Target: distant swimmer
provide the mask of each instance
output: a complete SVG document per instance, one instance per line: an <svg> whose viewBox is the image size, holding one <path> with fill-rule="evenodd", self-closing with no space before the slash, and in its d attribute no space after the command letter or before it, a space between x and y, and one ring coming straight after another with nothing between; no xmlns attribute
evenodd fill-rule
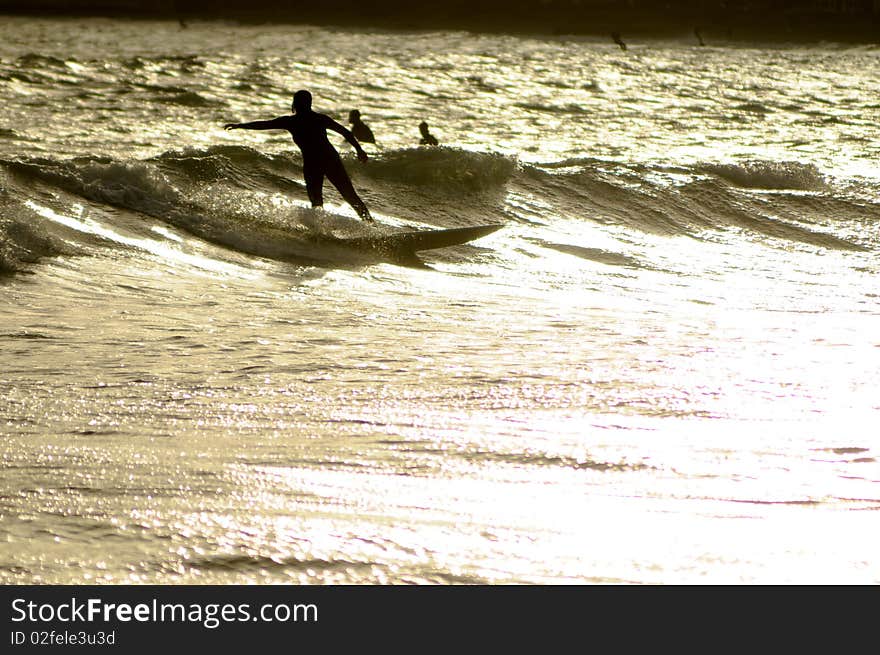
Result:
<svg viewBox="0 0 880 655"><path fill-rule="evenodd" d="M700 32L699 28L695 28L694 33L697 39L700 46L705 46L705 43Z"/></svg>
<svg viewBox="0 0 880 655"><path fill-rule="evenodd" d="M362 121L360 112L356 109L349 111L348 121L352 126L351 130L356 139L362 143L368 143L375 144L376 142L372 131L367 124Z"/></svg>
<svg viewBox="0 0 880 655"><path fill-rule="evenodd" d="M622 49L620 50L627 51L627 44L623 41L619 32L612 32L611 37L616 44Z"/></svg>
<svg viewBox="0 0 880 655"><path fill-rule="evenodd" d="M174 12L177 17L180 29L187 29L188 25L183 15L182 9L180 5L182 0L172 0L171 5Z"/></svg>
<svg viewBox="0 0 880 655"><path fill-rule="evenodd" d="M365 162L369 158L352 132L326 115L314 112L311 107L312 97L309 91L299 90L294 95L292 105L293 114L279 117L270 120L225 124L224 129L287 130L302 153L303 161L303 172L309 198L313 207L323 207L323 181L326 176L343 197L355 210L363 220L373 221L370 212L355 190L338 153L327 137L326 130L332 130L340 134L355 148L359 160Z"/></svg>
<svg viewBox="0 0 880 655"><path fill-rule="evenodd" d="M438 146L439 142L433 135L431 135L428 130L428 126L427 122L423 121L419 124L419 128L421 135L420 145Z"/></svg>

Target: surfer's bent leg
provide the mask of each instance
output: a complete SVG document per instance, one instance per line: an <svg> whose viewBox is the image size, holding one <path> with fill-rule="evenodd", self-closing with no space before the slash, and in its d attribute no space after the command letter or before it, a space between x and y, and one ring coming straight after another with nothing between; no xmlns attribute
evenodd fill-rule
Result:
<svg viewBox="0 0 880 655"><path fill-rule="evenodd" d="M304 163L303 172L309 199L313 207L323 207L323 195L322 191L324 176L324 171L322 166L311 163Z"/></svg>
<svg viewBox="0 0 880 655"><path fill-rule="evenodd" d="M342 197L351 205L362 219L368 221L374 221L366 205L356 192L351 181L340 160L337 157L336 160L328 163L326 170L326 176L339 192Z"/></svg>

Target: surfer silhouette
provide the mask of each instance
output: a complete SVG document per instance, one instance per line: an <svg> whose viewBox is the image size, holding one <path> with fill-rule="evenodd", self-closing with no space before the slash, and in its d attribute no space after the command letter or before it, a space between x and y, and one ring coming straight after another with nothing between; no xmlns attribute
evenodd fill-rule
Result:
<svg viewBox="0 0 880 655"><path fill-rule="evenodd" d="M354 109L349 112L348 122L352 125L351 130L356 139L362 143L369 143L374 144L376 143L374 135L372 131L367 124L362 121L360 112L356 109Z"/></svg>
<svg viewBox="0 0 880 655"><path fill-rule="evenodd" d="M626 51L627 47L626 43L623 41L621 36L619 32L612 32L611 37L614 42L619 46L621 50Z"/></svg>
<svg viewBox="0 0 880 655"><path fill-rule="evenodd" d="M438 140L434 136L430 134L428 130L428 126L427 122L423 121L419 124L419 128L421 135L420 145L438 146Z"/></svg>
<svg viewBox="0 0 880 655"><path fill-rule="evenodd" d="M311 92L299 89L294 95L292 105L293 114L272 119L240 123L228 123L224 125L225 130L239 129L262 130L287 130L302 153L303 161L303 173L310 202L314 208L323 206L323 183L325 176L364 221L374 221L366 205L356 192L339 154L327 137L326 130L332 130L342 135L355 149L359 160L367 162L367 155L351 131L327 116L313 111Z"/></svg>

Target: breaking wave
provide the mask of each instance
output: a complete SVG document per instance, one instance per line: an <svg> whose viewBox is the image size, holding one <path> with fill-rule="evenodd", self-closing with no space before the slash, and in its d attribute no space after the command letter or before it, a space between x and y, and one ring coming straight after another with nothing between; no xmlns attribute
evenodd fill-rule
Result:
<svg viewBox="0 0 880 655"><path fill-rule="evenodd" d="M794 162L753 161L674 168L584 158L524 166L514 157L442 147L392 150L376 154L366 164L346 156L347 165L361 194L392 223L413 220L439 228L515 221L551 224L559 217L655 234L703 239L708 233L745 231L770 241L805 244L830 249L862 250L868 247L857 229L846 227L880 219L880 206L848 197L815 167ZM164 224L235 251L262 257L312 262L316 247L326 255L333 239L365 236L367 229L333 191L327 190L328 211L310 209L302 180L302 161L298 154L265 154L247 146L223 145L165 152L145 160L84 157L62 160L42 156L0 161L0 180L4 180L0 226L0 271L15 272L42 258L76 251L76 240L61 236L28 203L50 197L61 211L80 202L132 212L129 220ZM639 260L587 246L576 246L541 237L546 249L616 266L641 267ZM101 219L112 223L116 219L110 210Z"/></svg>

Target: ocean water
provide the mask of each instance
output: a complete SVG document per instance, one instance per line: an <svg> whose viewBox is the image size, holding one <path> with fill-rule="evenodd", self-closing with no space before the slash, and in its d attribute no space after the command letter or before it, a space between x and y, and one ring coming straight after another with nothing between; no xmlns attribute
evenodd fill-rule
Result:
<svg viewBox="0 0 880 655"><path fill-rule="evenodd" d="M466 32L388 32L324 27L4 18L0 22L0 437L0 584L209 583L419 584L598 583L878 583L880 542L880 262L880 48L830 44L633 42L625 53L606 38L484 35ZM365 164L334 135L354 182L380 224L362 224L328 184L324 210L308 207L298 152L285 132L223 131L222 124L284 115L299 87L313 91L315 109L344 120L357 107L378 138ZM421 253L427 269L401 266L338 244L333 238L503 222L503 229L469 244ZM420 149L418 123L426 119L441 146Z"/></svg>

